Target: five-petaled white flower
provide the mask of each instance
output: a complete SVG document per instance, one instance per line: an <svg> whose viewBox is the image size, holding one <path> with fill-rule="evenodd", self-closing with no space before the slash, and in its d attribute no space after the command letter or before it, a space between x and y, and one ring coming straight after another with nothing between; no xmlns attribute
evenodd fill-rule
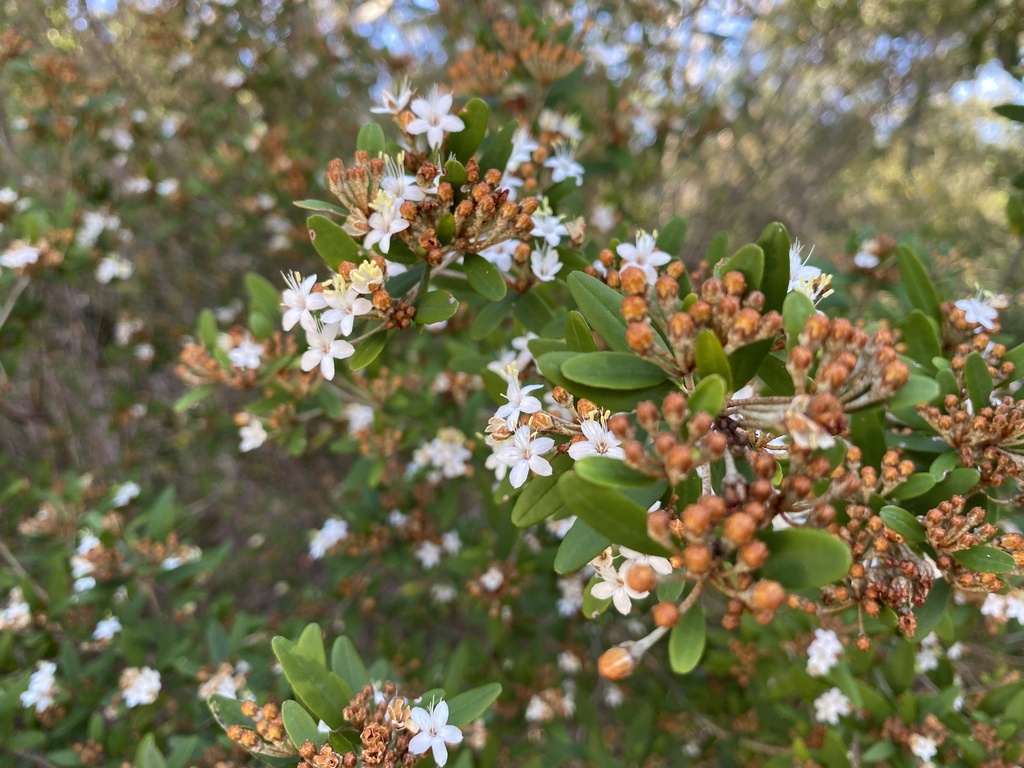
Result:
<svg viewBox="0 0 1024 768"><path fill-rule="evenodd" d="M513 364L506 367L504 375L508 383L506 394L504 395L509 402L499 407L495 414L496 418L505 419L509 429L513 430L517 428L521 413L532 414L542 409L542 403L535 397L527 393L542 388L542 385L529 385L525 387L520 387L517 367Z"/></svg>
<svg viewBox="0 0 1024 768"><path fill-rule="evenodd" d="M534 227L531 233L532 236L544 239L549 245L557 247L560 243L561 237L568 236L568 231L560 216L551 214L546 214L535 212L532 216Z"/></svg>
<svg viewBox="0 0 1024 768"><path fill-rule="evenodd" d="M354 347L349 342L337 338L339 330L339 324L331 323L318 328L307 328L307 338L310 348L303 355L301 361L301 367L303 371L309 371L319 366L324 377L328 380L332 380L335 374L335 359L346 359L354 353Z"/></svg>
<svg viewBox="0 0 1024 768"><path fill-rule="evenodd" d="M400 78L387 87L381 89L380 104L370 107L371 113L398 115L408 104L413 92L405 78Z"/></svg>
<svg viewBox="0 0 1024 768"><path fill-rule="evenodd" d="M115 615L98 622L92 635L93 639L101 642L112 640L114 636L122 630L122 626L119 620Z"/></svg>
<svg viewBox="0 0 1024 768"><path fill-rule="evenodd" d="M852 711L852 703L842 692L838 687L833 687L815 699L813 703L815 710L815 718L818 722L838 725L840 717L849 715Z"/></svg>
<svg viewBox="0 0 1024 768"><path fill-rule="evenodd" d="M249 415L248 421L239 428L239 435L240 441L239 450L242 452L248 452L259 448L266 440L268 435L260 419L254 415Z"/></svg>
<svg viewBox="0 0 1024 768"><path fill-rule="evenodd" d="M512 150L506 165L506 171L514 169L523 163L532 161L532 154L540 145L530 137L528 129L521 127L515 133L513 137Z"/></svg>
<svg viewBox="0 0 1024 768"><path fill-rule="evenodd" d="M452 106L453 98L451 94L442 94L435 85L427 98L420 97L413 100L411 106L411 111L417 116L405 127L409 134L416 135L426 133L429 146L433 149L439 148L443 140L445 132L449 133L462 131L465 127L464 122L456 116L449 114Z"/></svg>
<svg viewBox="0 0 1024 768"><path fill-rule="evenodd" d="M979 297L973 297L969 299L960 300L955 303L955 307L963 311L967 322L977 324L983 328L989 330L994 330L998 312L996 308Z"/></svg>
<svg viewBox="0 0 1024 768"><path fill-rule="evenodd" d="M813 281L822 275L822 270L806 263L813 251L813 246L806 259L802 259L802 251L803 247L799 240L794 240L789 251L790 273L790 281L787 291L791 292L800 288L802 282Z"/></svg>
<svg viewBox="0 0 1024 768"><path fill-rule="evenodd" d="M626 578L633 563L628 560L622 564L620 568L616 570L614 566L607 564L607 558L603 559L600 557L595 559L597 574L602 580L594 585L590 593L598 600L611 599L616 609L623 615L628 615L632 607L631 601L646 598L650 592L645 591L641 592L633 589L626 583Z"/></svg>
<svg viewBox="0 0 1024 768"><path fill-rule="evenodd" d="M510 239L496 244L479 251L479 255L483 257L496 266L503 272L510 272L512 265L512 258L517 247L521 241L514 239Z"/></svg>
<svg viewBox="0 0 1024 768"><path fill-rule="evenodd" d="M548 437L533 438L529 425L523 425L514 432L511 443L506 443L497 448L495 455L497 460L511 468L509 478L513 488L519 488L525 483L530 470L539 475L548 476L552 474L551 464L541 455L554 449L554 441Z"/></svg>
<svg viewBox="0 0 1024 768"><path fill-rule="evenodd" d="M617 459L624 459L624 449L620 447L621 443L604 425L592 419L581 421L581 430L585 440L573 443L568 450L569 454L575 461L586 457L601 455Z"/></svg>
<svg viewBox="0 0 1024 768"><path fill-rule="evenodd" d="M436 764L440 767L446 764L448 757L446 743L459 744L464 736L458 727L448 724L449 710L447 703L441 700L431 705L429 709L414 707L411 712L410 717L420 730L409 742L409 751L413 754L423 754L431 750Z"/></svg>
<svg viewBox="0 0 1024 768"><path fill-rule="evenodd" d="M401 200L380 189L376 198L370 207L376 211L367 219L370 230L365 236L364 247L369 248L378 243L382 253L387 254L390 248L391 236L406 229L410 226L410 222L401 217L399 210Z"/></svg>
<svg viewBox="0 0 1024 768"><path fill-rule="evenodd" d="M546 282L553 281L557 273L561 270L562 266L557 249L545 243L540 249L531 251L531 271L538 280L542 282Z"/></svg>
<svg viewBox="0 0 1024 768"><path fill-rule="evenodd" d="M281 306L286 308L282 320L283 329L287 331L292 329L300 321L304 328L312 324L312 311L323 309L326 305L325 297L321 292L310 293L317 280L315 273L304 278L297 272L287 274L282 273L288 288L282 292L282 299Z"/></svg>
<svg viewBox="0 0 1024 768"><path fill-rule="evenodd" d="M350 288L342 290L328 290L323 293L329 309L322 314L323 323L338 323L342 336L349 336L352 332L355 318L369 313L373 307L372 303Z"/></svg>
<svg viewBox="0 0 1024 768"><path fill-rule="evenodd" d="M652 285L656 282L658 275L657 268L666 264L672 259L668 254L656 248L656 235L641 231L637 231L635 244L622 243L617 246L616 251L621 258L620 273L631 266L641 269L645 274L648 284Z"/></svg>
<svg viewBox="0 0 1024 768"><path fill-rule="evenodd" d="M40 250L36 247L25 245L14 245L9 248L0 255L0 265L13 269L18 269L36 263L40 254Z"/></svg>
<svg viewBox="0 0 1024 768"><path fill-rule="evenodd" d="M404 166L404 153L400 153L395 157L387 156L386 161L387 174L382 178L380 186L384 191L398 199L400 205L402 201L420 202L426 198L427 191L416 183L416 177L405 173Z"/></svg>
<svg viewBox="0 0 1024 768"><path fill-rule="evenodd" d="M584 173L584 167L575 160L576 147L573 143L561 142L555 146L555 154L544 163L544 167L552 170L552 181L556 183L561 182L568 178L575 177L576 185L581 187Z"/></svg>
<svg viewBox="0 0 1024 768"><path fill-rule="evenodd" d="M250 334L246 332L239 344L228 352L228 356L233 366L251 369L258 369L260 365L260 357L263 350L263 344L254 340Z"/></svg>
<svg viewBox="0 0 1024 768"><path fill-rule="evenodd" d="M644 565L648 566L657 573L663 575L671 574L673 569L670 560L664 557L644 554L622 546L619 547L620 554L624 556L631 567L635 566Z"/></svg>

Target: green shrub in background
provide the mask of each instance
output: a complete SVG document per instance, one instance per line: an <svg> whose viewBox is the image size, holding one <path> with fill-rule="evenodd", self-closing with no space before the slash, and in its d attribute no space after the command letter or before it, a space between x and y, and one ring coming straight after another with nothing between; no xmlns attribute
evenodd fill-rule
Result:
<svg viewBox="0 0 1024 768"><path fill-rule="evenodd" d="M578 111L586 27L525 15L486 26L449 71L458 88L410 86L396 76L351 123L359 128L353 156L328 162L322 189L278 153L287 140L270 129L194 159L215 186L194 190L175 232L201 243L204 195L231 197L235 182L253 186L211 236L277 252L272 265L239 279L246 301L202 311L176 369L190 389L171 407L110 376L125 394L107 418L126 453L105 468L116 481L79 471L13 480L6 492L0 698L5 756L46 765L399 765L423 760L456 765L635 764L1018 765L1024 694L1014 663L1024 609L1020 588L1018 371L1024 352L999 325L1005 297L954 293L929 277L951 262L919 248L920 238L858 237L842 264L807 256L782 224L740 227L757 241L732 246L725 232L693 247L683 215L636 218L613 180L641 185L667 149L637 127L632 139ZM59 206L4 191L4 369L14 405L30 401L33 380L50 389L49 360L32 344L55 292L88 279L107 286L140 265L147 274L115 291L135 308L159 285L161 303L187 297L190 273L213 285L222 277L207 265L148 264L99 247L155 238L144 206L108 205L100 182L66 190ZM287 465L265 488L286 502L258 509L239 503L222 474L227 442L256 466L271 451ZM117 346L136 345L110 359L129 369L169 354L160 322L141 324L97 294ZM307 221L293 228L285 205L256 192L268 175L291 173L288 190ZM162 476L207 494L188 504L121 478ZM51 436L50 465L81 467L75 425ZM125 425L170 443L132 445ZM123 194L150 194L135 175L119 181ZM274 104L270 85L237 103ZM184 15L237 27L240 15ZM248 154L263 146L267 168L245 168ZM39 147L61 127L37 123ZM59 81L74 55L48 64ZM182 187L164 183L157 195L177 199ZM218 87L240 87L227 68ZM27 77L50 71L35 59Z"/></svg>

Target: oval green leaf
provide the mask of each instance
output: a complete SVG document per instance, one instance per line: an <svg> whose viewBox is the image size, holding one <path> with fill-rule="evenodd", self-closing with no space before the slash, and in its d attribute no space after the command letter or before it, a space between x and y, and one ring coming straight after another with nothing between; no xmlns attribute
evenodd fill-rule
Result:
<svg viewBox="0 0 1024 768"><path fill-rule="evenodd" d="M776 580L788 589L797 589L823 586L837 581L846 575L852 563L851 551L839 538L825 531L806 528L792 528L780 531L765 531L759 536L767 544L771 554L761 572L764 577Z"/></svg>
<svg viewBox="0 0 1024 768"><path fill-rule="evenodd" d="M976 352L972 352L967 356L964 371L964 375L970 400L975 413L979 413L983 408L990 407L990 399L993 388L993 383L986 361Z"/></svg>
<svg viewBox="0 0 1024 768"><path fill-rule="evenodd" d="M706 641L706 625L702 609L699 603L691 607L671 630L669 640L669 658L672 669L676 674L686 674L692 671L697 665L703 653Z"/></svg>
<svg viewBox="0 0 1024 768"><path fill-rule="evenodd" d="M688 228L687 220L683 217L676 215L657 233L656 242L656 248L673 257L678 256L684 243Z"/></svg>
<svg viewBox="0 0 1024 768"><path fill-rule="evenodd" d="M695 353L697 369L702 377L708 377L712 375L719 375L724 381L727 392L731 390L732 372L728 359L714 331L710 329L703 329L697 337Z"/></svg>
<svg viewBox="0 0 1024 768"><path fill-rule="evenodd" d="M317 724L302 705L293 700L285 700L281 707L281 714L286 732L294 747L299 748L308 740L318 747L326 740L325 734L321 734L317 727Z"/></svg>
<svg viewBox="0 0 1024 768"><path fill-rule="evenodd" d="M986 545L978 545L952 553L953 557L959 564L976 571L994 573L1005 573L1015 570L1016 564L1012 555L1005 551Z"/></svg>
<svg viewBox="0 0 1024 768"><path fill-rule="evenodd" d="M923 526L916 517L906 510L894 505L886 505L880 510L879 515L887 527L904 538L909 543L922 543L925 539L925 531Z"/></svg>
<svg viewBox="0 0 1024 768"><path fill-rule="evenodd" d="M619 352L595 352L576 355L562 363L562 374L572 381L590 386L618 390L628 390L641 389L659 384L668 378L668 374L660 367L631 353Z"/></svg>
<svg viewBox="0 0 1024 768"><path fill-rule="evenodd" d="M357 136L357 150L367 152L371 158L377 157L384 153L386 141L382 127L376 123L368 123L361 127Z"/></svg>
<svg viewBox="0 0 1024 768"><path fill-rule="evenodd" d="M596 484L610 487L631 488L647 487L657 482L655 478L627 466L622 460L601 456L592 456L576 461L574 467L576 472L585 479Z"/></svg>
<svg viewBox="0 0 1024 768"><path fill-rule="evenodd" d="M448 291L438 289L429 292L419 300L414 318L417 324L424 325L440 322L450 318L458 311L459 303Z"/></svg>
<svg viewBox="0 0 1024 768"><path fill-rule="evenodd" d="M560 476L572 466L572 459L565 454L560 454L551 461L552 475L534 477L525 487L517 499L511 514L512 521L517 527L525 528L541 522L563 509L565 505L557 484Z"/></svg>
<svg viewBox="0 0 1024 768"><path fill-rule="evenodd" d="M746 291L748 292L760 289L765 269L765 253L758 245L748 244L742 247L731 256L719 264L716 270L717 275L723 276L734 270L743 274L746 282Z"/></svg>
<svg viewBox="0 0 1024 768"><path fill-rule="evenodd" d="M332 270L337 270L339 265L344 261L358 262L361 247L341 226L321 215L313 215L306 220L310 238L316 251Z"/></svg>
<svg viewBox="0 0 1024 768"><path fill-rule="evenodd" d="M499 683L491 683L459 694L448 700L449 714L448 723L459 728L464 727L482 715L498 697L503 689Z"/></svg>
<svg viewBox="0 0 1024 768"><path fill-rule="evenodd" d="M335 641L332 647L331 660L331 669L354 691L358 691L371 681L364 663L354 645L348 637L340 636Z"/></svg>
<svg viewBox="0 0 1024 768"><path fill-rule="evenodd" d="M942 322L939 297L936 292L934 285L917 254L905 245L899 245L896 252L897 264L902 283L913 306L938 322Z"/></svg>
<svg viewBox="0 0 1024 768"><path fill-rule="evenodd" d="M687 404L691 413L706 412L713 416L718 416L725 404L727 388L725 381L721 376L713 374L701 379L687 400Z"/></svg>
<svg viewBox="0 0 1024 768"><path fill-rule="evenodd" d="M482 155L479 163L482 176L487 170L494 169L504 172L512 153L514 136L519 127L518 121L513 120L505 124L498 134L494 136Z"/></svg>
<svg viewBox="0 0 1024 768"><path fill-rule="evenodd" d="M566 317L565 340L569 350L576 352L597 352L598 348L590 329L581 313L575 310L568 312Z"/></svg>
<svg viewBox="0 0 1024 768"><path fill-rule="evenodd" d="M559 479L559 486L562 497L571 511L593 528L616 543L643 553L664 556L668 554L666 550L647 536L647 511L640 505L618 492L585 480L574 472L568 472Z"/></svg>
<svg viewBox="0 0 1024 768"><path fill-rule="evenodd" d="M790 277L790 262L789 258L790 242L787 230L781 223L772 223L765 228L757 242L764 254L764 269L761 290L765 295L764 311L781 310L787 293Z"/></svg>
<svg viewBox="0 0 1024 768"><path fill-rule="evenodd" d="M365 338L355 347L355 351L349 359L349 368L354 371L360 370L368 366L381 354L387 343L390 333L378 331Z"/></svg>
<svg viewBox="0 0 1024 768"><path fill-rule="evenodd" d="M464 270L470 284L480 295L492 302L500 301L507 294L507 285L499 269L485 258L477 254L466 254L464 258Z"/></svg>
<svg viewBox="0 0 1024 768"><path fill-rule="evenodd" d="M454 154L457 160L464 164L470 159L479 147L485 135L490 111L488 106L481 98L473 98L464 106L459 115L464 124L464 128L457 133L449 134L445 148L447 152Z"/></svg>
<svg viewBox="0 0 1024 768"><path fill-rule="evenodd" d="M581 519L576 519L559 546L554 561L554 569L556 573L563 574L574 573L585 566L611 544L611 540L596 531Z"/></svg>

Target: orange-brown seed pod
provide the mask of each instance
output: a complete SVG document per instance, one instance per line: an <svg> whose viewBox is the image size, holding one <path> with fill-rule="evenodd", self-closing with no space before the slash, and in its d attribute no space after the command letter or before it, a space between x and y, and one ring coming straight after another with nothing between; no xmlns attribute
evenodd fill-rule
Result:
<svg viewBox="0 0 1024 768"><path fill-rule="evenodd" d="M599 657L598 664L599 674L606 679L613 681L623 679L631 675L635 668L635 661L627 650L619 646L616 646L607 650Z"/></svg>
<svg viewBox="0 0 1024 768"><path fill-rule="evenodd" d="M750 605L756 611L774 611L782 605L786 596L785 590L778 582L770 580L761 580L755 584L751 592Z"/></svg>
<svg viewBox="0 0 1024 768"><path fill-rule="evenodd" d="M726 292L731 295L736 296L740 296L746 291L746 282L743 273L736 271L730 271L721 279Z"/></svg>
<svg viewBox="0 0 1024 768"><path fill-rule="evenodd" d="M664 461L667 456L677 445L677 439L673 434L664 432L656 435L654 439L654 448L657 455Z"/></svg>
<svg viewBox="0 0 1024 768"><path fill-rule="evenodd" d="M687 505L682 514L682 522L684 530L687 534L695 538L699 538L705 535L712 523L712 517L711 512L706 505L700 503Z"/></svg>
<svg viewBox="0 0 1024 768"><path fill-rule="evenodd" d="M620 272L620 277L622 290L631 295L642 295L646 293L648 285L646 274L639 267L633 266L628 266Z"/></svg>
<svg viewBox="0 0 1024 768"><path fill-rule="evenodd" d="M688 573L696 575L701 575L707 572L711 566L712 556L710 549L706 546L702 544L691 544L684 549L683 554L683 562Z"/></svg>
<svg viewBox="0 0 1024 768"><path fill-rule="evenodd" d="M646 565L634 565L627 570L626 577L626 584L632 589L638 592L648 592L656 587L657 583L657 576L652 568Z"/></svg>
<svg viewBox="0 0 1024 768"><path fill-rule="evenodd" d="M647 302L641 295L630 295L623 298L621 313L623 318L629 323L643 321L647 316Z"/></svg>
<svg viewBox="0 0 1024 768"><path fill-rule="evenodd" d="M750 541L757 529L756 524L749 514L742 512L737 512L728 516L725 521L724 528L724 535L727 540L735 545L741 545Z"/></svg>
<svg viewBox="0 0 1024 768"><path fill-rule="evenodd" d="M655 605L652 611L652 616L656 626L664 628L672 628L677 624L681 614L677 604L670 602L664 601Z"/></svg>
<svg viewBox="0 0 1024 768"><path fill-rule="evenodd" d="M684 445L676 445L670 450L665 458L665 467L667 472L670 476L680 478L689 473L693 466L693 453L691 447Z"/></svg>
<svg viewBox="0 0 1024 768"><path fill-rule="evenodd" d="M628 345L631 350L639 354L646 354L654 347L654 336L653 331L650 326L643 322L633 322L628 325L626 336L626 340Z"/></svg>
<svg viewBox="0 0 1024 768"><path fill-rule="evenodd" d="M748 542L741 547L738 553L738 557L741 563L749 568L754 569L760 568L767 560L769 553L768 547L764 542L757 540L753 540Z"/></svg>
<svg viewBox="0 0 1024 768"><path fill-rule="evenodd" d="M688 432L691 440L696 440L706 435L710 430L713 425L713 417L704 411L693 415L688 424Z"/></svg>
<svg viewBox="0 0 1024 768"><path fill-rule="evenodd" d="M608 424L608 428L618 439L622 440L630 436L632 429L632 425L628 417L623 414L616 414L609 419Z"/></svg>
<svg viewBox="0 0 1024 768"><path fill-rule="evenodd" d="M660 302L667 303L675 301L678 297L678 284L676 280L668 275L663 275L657 279L655 286L655 292Z"/></svg>
<svg viewBox="0 0 1024 768"><path fill-rule="evenodd" d="M668 327L668 331L669 337L672 342L677 344L683 341L691 339L695 337L695 326L693 317L689 314L684 312L679 312L672 315L669 320Z"/></svg>

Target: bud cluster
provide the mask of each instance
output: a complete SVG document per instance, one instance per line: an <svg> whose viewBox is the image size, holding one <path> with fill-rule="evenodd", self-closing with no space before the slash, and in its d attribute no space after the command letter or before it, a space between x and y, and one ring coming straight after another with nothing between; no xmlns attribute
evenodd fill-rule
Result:
<svg viewBox="0 0 1024 768"><path fill-rule="evenodd" d="M296 754L295 749L287 735L279 708L270 702L260 707L255 701L246 700L241 703L241 711L244 716L254 721L254 728L246 728L239 725L231 725L226 730L228 738L252 753L272 757L290 757Z"/></svg>

